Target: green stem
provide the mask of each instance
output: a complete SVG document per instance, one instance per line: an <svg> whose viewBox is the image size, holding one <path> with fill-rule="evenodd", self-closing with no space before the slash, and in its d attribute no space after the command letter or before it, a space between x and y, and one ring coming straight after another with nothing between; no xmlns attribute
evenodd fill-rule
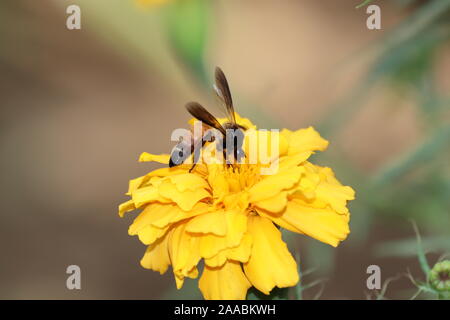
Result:
<svg viewBox="0 0 450 320"><path fill-rule="evenodd" d="M298 252L296 255L296 259L298 271L299 277L300 278L299 282L295 287L295 296L296 300L301 300L303 299L302 295L303 291L303 288L301 284L300 284L302 280L303 282L302 275L300 264L300 256Z"/></svg>
<svg viewBox="0 0 450 320"><path fill-rule="evenodd" d="M431 269L426 258L425 252L424 252L423 248L420 234L417 226L413 221L413 227L416 234L417 240L417 253L419 261L421 268L425 275L427 279L431 270Z"/></svg>

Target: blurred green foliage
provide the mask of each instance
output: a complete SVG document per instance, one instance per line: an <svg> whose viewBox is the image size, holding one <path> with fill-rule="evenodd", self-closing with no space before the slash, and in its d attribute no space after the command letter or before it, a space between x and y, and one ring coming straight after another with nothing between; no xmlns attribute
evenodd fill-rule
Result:
<svg viewBox="0 0 450 320"><path fill-rule="evenodd" d="M210 9L211 1L207 0L192 0L188 1L173 1L169 3L165 9L165 22L167 27L169 40L175 52L180 59L201 82L206 85L209 81L209 77L205 69L204 60L205 62L205 52L207 44L209 28Z"/></svg>

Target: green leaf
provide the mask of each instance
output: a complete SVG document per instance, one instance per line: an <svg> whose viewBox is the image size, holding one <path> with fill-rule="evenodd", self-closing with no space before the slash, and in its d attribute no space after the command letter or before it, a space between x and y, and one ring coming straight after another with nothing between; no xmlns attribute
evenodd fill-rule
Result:
<svg viewBox="0 0 450 320"><path fill-rule="evenodd" d="M393 182L417 166L432 161L437 158L440 152L445 151L448 146L450 139L450 125L446 125L437 129L436 129L428 139L404 156L396 161L390 163L385 167L380 170L373 180L373 188L385 188L385 186Z"/></svg>
<svg viewBox="0 0 450 320"><path fill-rule="evenodd" d="M443 30L432 27L428 27L427 29L422 31L387 51L382 54L372 68L371 77L378 78L386 75L394 85L407 88L411 84L418 88L423 79L430 73L433 66L434 57L437 50L448 38L449 34L449 30Z"/></svg>
<svg viewBox="0 0 450 320"><path fill-rule="evenodd" d="M188 0L190 1L176 0L167 5L166 15L165 15L170 45L174 48L175 52L181 60L201 81L206 82L208 81L207 73L205 72L204 57L207 44L209 26L210 0Z"/></svg>
<svg viewBox="0 0 450 320"><path fill-rule="evenodd" d="M417 239L417 254L421 268L427 278L431 269L426 258L426 257L422 244L420 234L417 225L413 222L414 231L415 231Z"/></svg>
<svg viewBox="0 0 450 320"><path fill-rule="evenodd" d="M374 0L364 0L363 2L356 6L356 9L358 9L362 7L367 5L373 1Z"/></svg>
<svg viewBox="0 0 450 320"><path fill-rule="evenodd" d="M410 238L394 241L390 241L384 242L376 246L374 250L374 255L378 257L412 257L417 255L417 238ZM421 238L422 246L428 249L427 251L440 252L446 252L450 251L450 242L447 234L446 235L438 236L425 237Z"/></svg>

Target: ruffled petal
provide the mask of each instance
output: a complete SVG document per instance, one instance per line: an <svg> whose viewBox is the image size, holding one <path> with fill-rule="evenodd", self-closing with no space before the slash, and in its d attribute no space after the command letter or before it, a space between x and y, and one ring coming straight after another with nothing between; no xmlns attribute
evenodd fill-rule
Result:
<svg viewBox="0 0 450 320"><path fill-rule="evenodd" d="M127 195L131 195L134 191L138 189L147 178L147 176L143 176L136 178L129 181L129 188L127 193L125 194Z"/></svg>
<svg viewBox="0 0 450 320"><path fill-rule="evenodd" d="M254 202L254 205L259 208L275 213L280 212L285 209L286 206L288 201L287 198L287 192L283 191L274 196L257 202Z"/></svg>
<svg viewBox="0 0 450 320"><path fill-rule="evenodd" d="M249 260L253 243L253 239L251 235L247 232L243 237L241 242L238 247L232 248L227 250L226 254L228 259L237 261L245 263Z"/></svg>
<svg viewBox="0 0 450 320"><path fill-rule="evenodd" d="M330 168L323 168L320 172L324 177L322 182L318 184L318 185L315 191L316 197L320 200L327 202L333 209L339 213L348 213L347 205L347 201L354 199L355 194L354 190L350 187L341 185L335 178L334 174Z"/></svg>
<svg viewBox="0 0 450 320"><path fill-rule="evenodd" d="M249 198L250 202L255 203L259 201L271 198L275 196L284 190L291 188L299 181L304 169L299 167L294 167L289 170L285 170L281 171L274 175L267 176L249 189Z"/></svg>
<svg viewBox="0 0 450 320"><path fill-rule="evenodd" d="M171 201L170 200L164 197L159 193L158 189L159 188L152 185L144 187L143 187L134 191L132 194L132 199L134 203L136 208L138 208L142 206L151 202L156 202L156 201L164 203L168 203Z"/></svg>
<svg viewBox="0 0 450 320"><path fill-rule="evenodd" d="M200 260L199 247L199 239L191 236L189 233L185 232L186 224L181 224L175 227L169 235L168 244L169 257L173 268L174 274L180 278L183 277L192 277L196 274L193 270Z"/></svg>
<svg viewBox="0 0 450 320"><path fill-rule="evenodd" d="M202 214L208 211L209 209L208 205L204 203L197 203L191 211L184 211L174 204L166 204L154 203L147 206L138 216L129 227L129 235L135 235L140 230L146 226L150 225L161 229L166 227L170 224Z"/></svg>
<svg viewBox="0 0 450 320"><path fill-rule="evenodd" d="M139 162L158 162L164 164L168 164L170 159L170 155L168 154L166 154L156 155L145 152L144 152L140 155L139 160Z"/></svg>
<svg viewBox="0 0 450 320"><path fill-rule="evenodd" d="M223 211L215 211L217 212L212 212L200 215L190 220L187 224L186 231L193 233L213 234L217 236L225 236L227 232L227 226L225 216Z"/></svg>
<svg viewBox="0 0 450 320"><path fill-rule="evenodd" d="M252 286L243 272L239 262L227 261L224 265L218 268L213 268L205 266L203 273L199 281L199 287L205 299L210 300L243 300L246 298L247 290Z"/></svg>
<svg viewBox="0 0 450 320"><path fill-rule="evenodd" d="M207 259L213 257L221 251L228 248L232 248L236 247L240 244L244 234L247 230L247 217L246 213L235 210L231 210L224 212L227 228L227 232L225 236L217 236L212 234L208 234L199 236L200 240L200 253L203 258Z"/></svg>
<svg viewBox="0 0 450 320"><path fill-rule="evenodd" d="M229 249L226 249L219 252L215 255L213 257L207 258L204 259L206 265L213 268L221 267L227 260L227 253Z"/></svg>
<svg viewBox="0 0 450 320"><path fill-rule="evenodd" d="M322 151L326 149L328 145L328 141L322 138L318 132L312 127L306 129L302 129L292 132L288 130L283 130L282 133L288 140L289 144L288 155L292 155L303 152L308 151Z"/></svg>
<svg viewBox="0 0 450 320"><path fill-rule="evenodd" d="M227 194L228 196L229 190L229 185L223 173L223 169L222 165L212 164L208 164L208 181L210 186L212 190L212 194L214 198L219 199L216 201L222 201Z"/></svg>
<svg viewBox="0 0 450 320"><path fill-rule="evenodd" d="M184 165L178 165L180 166L172 167L165 167L157 169L151 172L146 175L148 177L165 177L175 175L188 173L188 172L191 167L191 164L189 167Z"/></svg>
<svg viewBox="0 0 450 320"><path fill-rule="evenodd" d="M202 188L193 190L186 190L182 192L178 189L176 185L169 180L164 180L161 184L158 189L159 194L164 198L169 199L176 203L182 210L188 211L192 209L196 203L203 199L210 197L210 193L206 189Z"/></svg>
<svg viewBox="0 0 450 320"><path fill-rule="evenodd" d="M176 186L178 191L183 192L188 191L186 190L193 191L194 191L198 189L204 189L209 188L208 182L201 177L195 174L189 173L183 173L185 174L181 174L170 176L168 179Z"/></svg>
<svg viewBox="0 0 450 320"><path fill-rule="evenodd" d="M156 241L163 236L164 236L167 231L168 231L169 227L162 228L158 228L151 225L147 225L135 233L130 233L130 229L129 231L129 235L133 235L137 234L139 239L142 243L146 245L150 245Z"/></svg>
<svg viewBox="0 0 450 320"><path fill-rule="evenodd" d="M330 168L317 166L306 161L302 166L306 170L299 183L289 195L293 198L297 198L306 201L311 207L322 208L330 207L337 212L341 214L348 214L347 202L354 199L355 193L351 187L343 186L335 177L333 172Z"/></svg>
<svg viewBox="0 0 450 320"><path fill-rule="evenodd" d="M182 274L178 272L174 272L174 276L176 284L177 289L181 289L184 283L185 276L186 277L193 279L195 279L197 278L199 273L197 267L193 267L191 270L186 273L186 275L182 275Z"/></svg>
<svg viewBox="0 0 450 320"><path fill-rule="evenodd" d="M252 244L253 242L251 234L246 233L243 237L240 244L236 247L232 248L228 248L221 251L212 257L205 259L205 263L210 267L219 267L223 265L227 260L232 260L242 262L244 263L248 261L251 253Z"/></svg>
<svg viewBox="0 0 450 320"><path fill-rule="evenodd" d="M166 236L161 238L157 241L148 247L143 257L140 262L141 266L147 269L150 269L158 272L163 275L167 270L170 263L170 259L168 251L168 237Z"/></svg>
<svg viewBox="0 0 450 320"><path fill-rule="evenodd" d="M340 241L344 240L350 232L348 222L349 224L349 214L340 214L330 208L316 208L308 206L305 202L295 199L288 203L286 210L280 215L273 215L267 212L260 211L260 213L282 227L295 232L305 234L318 240L336 247Z"/></svg>
<svg viewBox="0 0 450 320"><path fill-rule="evenodd" d="M129 200L129 201L123 203L119 205L119 216L122 217L123 217L125 213L136 209L135 205L133 200Z"/></svg>
<svg viewBox="0 0 450 320"><path fill-rule="evenodd" d="M158 222L163 219L166 221L171 221L178 215L180 210L177 206L168 204L164 204L154 203L156 204L149 205L135 218L133 222L130 226L128 231L130 235L135 235L141 230L145 227L152 225L157 228L161 229L167 226L169 223L161 223L158 225L154 225L154 221Z"/></svg>
<svg viewBox="0 0 450 320"><path fill-rule="evenodd" d="M296 285L299 280L297 268L297 264L288 250L287 246L282 240L280 231L275 227L271 221L263 217L257 216L253 216L249 219L248 232L253 236L253 245L249 261L244 266L244 270L247 277L255 288L268 295L275 286L282 288Z"/></svg>

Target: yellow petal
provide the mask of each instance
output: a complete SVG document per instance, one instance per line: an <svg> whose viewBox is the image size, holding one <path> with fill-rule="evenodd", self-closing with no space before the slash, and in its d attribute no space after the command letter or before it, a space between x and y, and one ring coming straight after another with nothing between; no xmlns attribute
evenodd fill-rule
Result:
<svg viewBox="0 0 450 320"><path fill-rule="evenodd" d="M325 181L322 181L317 187L315 191L317 198L330 204L331 207L336 211L340 213L348 213L348 210L346 206L348 200L353 200L355 195L354 191L351 187L343 186L335 179L334 174L330 168L324 168L321 170L321 174L325 175Z"/></svg>
<svg viewBox="0 0 450 320"><path fill-rule="evenodd" d="M160 228L155 227L151 225L147 225L141 229L137 232L138 237L141 242L146 245L150 245L163 236L168 231L168 227L162 229ZM134 235L132 234L128 233L131 235Z"/></svg>
<svg viewBox="0 0 450 320"><path fill-rule="evenodd" d="M312 127L305 129L301 129L293 132L289 134L289 145L288 154L291 155L306 151L322 151L326 149L328 145L328 141L322 138L318 132ZM286 131L282 132L287 136L286 135Z"/></svg>
<svg viewBox="0 0 450 320"><path fill-rule="evenodd" d="M285 209L285 208L287 204L287 192L283 191L270 198L265 199L260 201L254 202L254 205L258 207L274 213L280 212Z"/></svg>
<svg viewBox="0 0 450 320"><path fill-rule="evenodd" d="M142 267L156 271L160 273L160 274L164 274L167 270L170 264L170 260L168 252L167 241L168 237L166 236L161 238L157 241L148 247L143 257L140 262Z"/></svg>
<svg viewBox="0 0 450 320"><path fill-rule="evenodd" d="M177 289L181 289L184 283L184 278L186 277L175 274L175 280Z"/></svg>
<svg viewBox="0 0 450 320"><path fill-rule="evenodd" d="M178 190L175 184L173 184L170 180L166 180L158 187L159 194L164 198L170 199L176 203L182 210L188 211L192 209L196 203L203 199L210 197L210 193L206 190L202 188L194 190L186 190L182 192Z"/></svg>
<svg viewBox="0 0 450 320"><path fill-rule="evenodd" d="M247 290L252 286L242 271L240 263L232 261L229 261L221 267L217 268L212 268L205 266L203 273L199 281L199 287L205 299L210 300L242 300L246 298Z"/></svg>
<svg viewBox="0 0 450 320"><path fill-rule="evenodd" d="M223 265L227 260L233 260L241 262L247 262L250 256L251 252L252 242L252 238L250 234L246 233L243 237L240 244L236 247L232 248L228 248L221 251L214 256L210 258L205 259L205 263L210 267L219 267Z"/></svg>
<svg viewBox="0 0 450 320"><path fill-rule="evenodd" d="M199 273L197 267L194 266L190 271L185 274L182 274L182 273L178 271L174 271L174 273L176 284L177 289L181 289L184 283L185 276L186 277L193 279L197 278Z"/></svg>
<svg viewBox="0 0 450 320"><path fill-rule="evenodd" d="M305 162L301 167L305 169L305 171L297 187L300 190L304 193L314 193L317 187L321 180L320 175L318 171L318 167L308 163L309 162Z"/></svg>
<svg viewBox="0 0 450 320"><path fill-rule="evenodd" d="M221 251L227 248L227 246L226 237L214 236L216 235L209 234L205 234L207 235L196 236L198 235L193 235L194 237L198 237L200 242L200 246L199 248L201 257L208 259L213 257Z"/></svg>
<svg viewBox="0 0 450 320"><path fill-rule="evenodd" d="M204 260L206 265L213 268L221 267L227 260L227 253L228 249L226 249L221 251L212 257L210 258L205 258Z"/></svg>
<svg viewBox="0 0 450 320"><path fill-rule="evenodd" d="M168 250L174 273L178 275L187 276L192 276L193 269L198 263L200 259L199 248L199 239L191 236L189 233L185 232L186 224L180 224L179 226L175 227L169 235L168 244Z"/></svg>
<svg viewBox="0 0 450 320"><path fill-rule="evenodd" d="M173 184L177 187L178 191L183 192L187 190L194 191L197 189L201 189L202 188L204 189L209 187L208 182L198 175L190 173L185 173L183 174L173 175L168 178Z"/></svg>
<svg viewBox="0 0 450 320"><path fill-rule="evenodd" d="M147 178L146 176L143 176L136 178L129 181L129 188L127 193L125 194L130 195L137 189L138 189Z"/></svg>
<svg viewBox="0 0 450 320"><path fill-rule="evenodd" d="M223 169L222 165L212 164L208 164L208 181L213 193L213 197L219 200L216 201L222 201L225 196L229 193L229 186L227 181L223 173Z"/></svg>
<svg viewBox="0 0 450 320"><path fill-rule="evenodd" d="M226 254L228 259L233 260L235 260L241 262L246 262L249 260L253 243L253 239L251 235L247 232L243 237L241 243L237 247L229 249L227 249Z"/></svg>
<svg viewBox="0 0 450 320"><path fill-rule="evenodd" d="M183 174L187 173L191 166L188 166L180 165L175 167L169 168L171 167L165 167L157 169L151 172L146 175L148 177L165 177L174 175Z"/></svg>
<svg viewBox="0 0 450 320"><path fill-rule="evenodd" d="M348 224L349 220L349 215L340 214L329 208L314 208L309 206L305 203L298 199L294 199L289 202L286 209L281 216L276 216L268 214L265 215L277 224L292 231L294 231L305 234L318 240L336 247L340 241L344 240L350 232Z"/></svg>
<svg viewBox="0 0 450 320"><path fill-rule="evenodd" d="M175 204L168 204L154 203L147 206L138 216L133 222L129 229L129 235L135 235L139 230L148 225L151 225L158 228L165 228L170 224L202 214L208 211L209 207L206 203L199 203L195 205L193 209L189 211L185 211L181 209Z"/></svg>
<svg viewBox="0 0 450 320"><path fill-rule="evenodd" d="M309 206L317 208L325 208L329 206L335 211L341 214L348 214L347 201L354 199L355 193L353 189L347 186L343 186L335 177L333 172L330 168L317 166L305 161L305 163L301 165L306 171L293 192L290 191L289 195L294 198L300 199L306 201Z"/></svg>
<svg viewBox="0 0 450 320"><path fill-rule="evenodd" d="M168 204L164 204L154 203L156 204L149 205L135 218L133 222L130 226L128 231L130 235L135 235L142 229L147 226L152 225L156 221L163 219L168 222L178 215L180 210L177 206ZM163 228L166 227L169 223L162 223L153 227Z"/></svg>
<svg viewBox="0 0 450 320"><path fill-rule="evenodd" d="M190 220L187 225L186 230L187 232L196 233L203 233L205 234L210 233L219 236L225 236L227 232L227 226L224 211L220 210L221 211L212 212L200 215Z"/></svg>
<svg viewBox="0 0 450 320"><path fill-rule="evenodd" d="M243 212L235 210L231 210L224 213L226 221L227 228L227 232L225 236L217 236L212 234L208 234L200 236L200 253L203 258L211 258L223 250L236 247L240 244L243 237L247 229L247 215Z"/></svg>
<svg viewBox="0 0 450 320"><path fill-rule="evenodd" d="M225 206L226 210L235 210L239 211L244 212L246 211L249 205L249 199L248 193L244 192L237 192L239 193L229 194L223 198L223 203Z"/></svg>
<svg viewBox="0 0 450 320"><path fill-rule="evenodd" d="M280 231L275 227L271 221L263 217L257 216L253 216L249 219L248 232L253 236L253 243L251 255L249 261L244 266L244 270L247 277L254 286L263 293L268 294L276 286L282 288L296 285L299 280L297 269L297 264L288 250L287 246L282 240Z"/></svg>
<svg viewBox="0 0 450 320"><path fill-rule="evenodd" d="M286 156L281 157L279 160L279 169L280 171L287 170L293 167L295 167L301 164L307 160L312 154L312 152L310 151L306 151L304 152L300 152L292 155Z"/></svg>
<svg viewBox="0 0 450 320"><path fill-rule="evenodd" d="M227 226L227 232L226 236L227 246L231 248L238 246L241 242L243 236L247 230L247 222L248 218L246 213L238 210L227 210L225 214Z"/></svg>
<svg viewBox="0 0 450 320"><path fill-rule="evenodd" d="M190 218L206 213L209 209L209 205L205 203L199 202L189 211L185 211L181 209L177 208L178 214L174 216L170 217L160 216L160 219L155 219L152 223L154 226L162 228L169 224L170 224L183 220Z"/></svg>
<svg viewBox="0 0 450 320"><path fill-rule="evenodd" d="M280 171L276 174L267 176L263 179L254 185L249 191L249 199L252 203L273 197L275 196L283 190L291 188L299 181L304 169L297 167L292 168L284 171Z"/></svg>
<svg viewBox="0 0 450 320"><path fill-rule="evenodd" d="M133 200L136 207L137 208L138 208L147 203L153 202L157 201L166 203L170 201L159 194L161 193L158 192L158 188L154 186L148 186L146 187L140 188L133 192L132 197Z"/></svg>
<svg viewBox="0 0 450 320"><path fill-rule="evenodd" d="M257 130L251 129L245 132L245 136L243 148L247 159L251 164L262 163L266 164L286 154L287 154L289 145L287 138L278 131Z"/></svg>
<svg viewBox="0 0 450 320"><path fill-rule="evenodd" d="M126 202L119 205L119 216L122 217L123 217L125 213L136 209L133 200L130 200Z"/></svg>
<svg viewBox="0 0 450 320"><path fill-rule="evenodd" d="M256 126L247 118L242 117L237 113L235 113L236 121L239 125L243 126L247 129L256 129ZM224 119L224 122L229 121L229 120Z"/></svg>
<svg viewBox="0 0 450 320"><path fill-rule="evenodd" d="M158 162L164 164L168 164L170 159L170 155L168 154L156 155L145 152L143 152L140 156L139 158L139 162L150 162L150 161L154 162Z"/></svg>

